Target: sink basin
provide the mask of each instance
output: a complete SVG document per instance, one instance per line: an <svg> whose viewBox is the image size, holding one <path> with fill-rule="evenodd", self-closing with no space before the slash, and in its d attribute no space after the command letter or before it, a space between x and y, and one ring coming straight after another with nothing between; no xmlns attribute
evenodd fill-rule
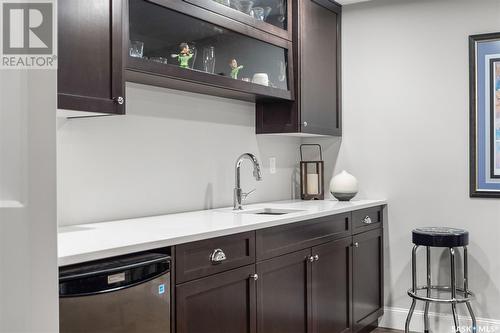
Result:
<svg viewBox="0 0 500 333"><path fill-rule="evenodd" d="M267 215L283 215L293 213L301 212L304 210L290 209L285 209L265 208L259 208L261 209L247 210L249 211L242 210L244 211L240 211L237 213L244 214Z"/></svg>

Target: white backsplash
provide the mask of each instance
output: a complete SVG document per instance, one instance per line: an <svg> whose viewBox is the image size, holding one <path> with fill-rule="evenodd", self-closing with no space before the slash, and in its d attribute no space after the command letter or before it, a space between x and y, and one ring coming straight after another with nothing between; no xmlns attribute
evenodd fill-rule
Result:
<svg viewBox="0 0 500 333"><path fill-rule="evenodd" d="M232 205L234 181L234 163L239 154L246 152L256 153L261 163L263 171L263 182L253 180L251 163L245 161L242 170L242 183L244 191L256 188L247 202L289 199L295 196L295 171L298 161L299 138L255 135L255 105L251 103L134 84L127 84L126 95L127 115L61 120L58 127L58 189L59 225L68 225L227 206ZM269 157L276 157L277 174L269 174Z"/></svg>

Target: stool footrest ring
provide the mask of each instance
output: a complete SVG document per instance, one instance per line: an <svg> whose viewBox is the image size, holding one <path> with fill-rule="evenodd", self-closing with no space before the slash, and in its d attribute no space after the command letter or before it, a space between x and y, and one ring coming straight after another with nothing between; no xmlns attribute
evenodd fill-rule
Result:
<svg viewBox="0 0 500 333"><path fill-rule="evenodd" d="M474 294L470 291L466 291L462 288L457 287L456 292L462 294L460 298L450 299L439 298L423 296L424 295L418 295L419 290L426 290L430 289L426 286L418 286L414 293L412 288L407 291L408 295L414 299L427 302L441 303L454 304L461 303L465 303L470 301L474 298ZM447 292L451 292L451 286L436 286L434 285L429 288L432 290L442 291Z"/></svg>

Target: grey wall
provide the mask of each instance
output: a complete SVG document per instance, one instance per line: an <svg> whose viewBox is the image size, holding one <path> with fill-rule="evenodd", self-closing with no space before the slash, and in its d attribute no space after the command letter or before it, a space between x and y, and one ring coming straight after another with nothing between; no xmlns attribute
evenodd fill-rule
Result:
<svg viewBox="0 0 500 333"><path fill-rule="evenodd" d="M245 161L242 172L243 190L258 189L248 198L248 202L289 199L294 196L293 176L298 159L299 139L273 136L256 136L254 127L255 107L252 103L237 101L133 84L127 84L127 115L60 121L58 130L59 224L65 225L203 209L232 205L235 160L243 152L253 152L258 156L263 166L263 182L253 180L250 163ZM273 155L277 160L277 174L269 174L269 159Z"/></svg>
<svg viewBox="0 0 500 333"><path fill-rule="evenodd" d="M56 72L48 70L0 70L0 316L0 332L10 333L33 332L58 332L57 240L56 205L56 138L55 121L56 99Z"/></svg>
<svg viewBox="0 0 500 333"><path fill-rule="evenodd" d="M471 278L470 285L479 297L474 305L480 317L500 319L500 241L500 200L469 199L468 92L468 34L500 31L500 0L405 0L401 1L379 0L344 7L343 26L343 50L344 134L340 150L338 141L331 140L325 141L330 159L337 158L336 172L345 168L359 178L361 196L389 199L388 245L386 272L386 297L388 306L409 308L409 301L406 292L410 285L410 272L411 230L421 225L463 227L470 231ZM434 270L440 282L447 282L448 259L442 256L441 268Z"/></svg>

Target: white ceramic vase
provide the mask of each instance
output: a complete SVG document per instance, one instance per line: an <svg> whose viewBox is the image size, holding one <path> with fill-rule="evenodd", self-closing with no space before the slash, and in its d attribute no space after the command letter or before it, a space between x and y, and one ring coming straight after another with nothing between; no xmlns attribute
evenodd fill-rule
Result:
<svg viewBox="0 0 500 333"><path fill-rule="evenodd" d="M356 195L358 191L358 180L353 176L344 170L332 178L330 182L330 191L333 196L340 201L348 201L352 199Z"/></svg>

